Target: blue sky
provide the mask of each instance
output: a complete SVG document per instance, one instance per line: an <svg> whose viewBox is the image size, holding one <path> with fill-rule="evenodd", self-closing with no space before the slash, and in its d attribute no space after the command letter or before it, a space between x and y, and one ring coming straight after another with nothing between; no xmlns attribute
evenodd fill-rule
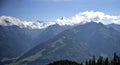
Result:
<svg viewBox="0 0 120 65"><path fill-rule="evenodd" d="M89 11L93 10L94 11L100 11L110 15L120 15L120 0L0 0L0 16L6 15L4 16L10 16L22 19L23 20L40 20L51 21L64 16L65 17L71 17L80 12Z"/></svg>

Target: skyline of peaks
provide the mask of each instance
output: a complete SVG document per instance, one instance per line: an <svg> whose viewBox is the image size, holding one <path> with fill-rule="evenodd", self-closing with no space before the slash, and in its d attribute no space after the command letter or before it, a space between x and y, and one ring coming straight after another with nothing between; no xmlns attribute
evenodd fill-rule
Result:
<svg viewBox="0 0 120 65"><path fill-rule="evenodd" d="M77 14L72 17L67 17L69 18L65 17L59 18L53 21L46 21L48 22L44 21L32 21L20 20L19 18L15 18L10 16L0 16L0 25L5 26L9 26L14 25L21 26L19 27L24 28L25 27L26 28L37 29L41 29L49 27L49 26L57 24L61 26L66 26L64 25L72 26L80 24L85 24L85 23L93 21L99 23L100 22L104 24L109 24L113 23L116 24L120 24L120 16L110 15L104 13L99 11L84 11L86 12L81 12Z"/></svg>

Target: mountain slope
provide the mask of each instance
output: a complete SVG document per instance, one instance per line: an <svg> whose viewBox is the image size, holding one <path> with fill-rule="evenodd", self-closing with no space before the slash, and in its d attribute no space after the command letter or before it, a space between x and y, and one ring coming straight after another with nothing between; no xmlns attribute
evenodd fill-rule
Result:
<svg viewBox="0 0 120 65"><path fill-rule="evenodd" d="M25 32L25 31L17 26L12 25L14 26L0 26L0 53L1 51L0 56L0 60L4 58L13 58L18 56L22 54L30 48L30 43L29 45L31 37L26 33Z"/></svg>
<svg viewBox="0 0 120 65"><path fill-rule="evenodd" d="M25 52L26 51L27 51L32 48L38 44L38 42L40 43L44 41L46 41L51 38L63 31L68 27L66 26L67 27L63 26L63 27L58 25L54 25L44 29L33 29L21 28L17 26L13 25L11 26L0 26L0 52L1 52L0 56L0 60L2 60L4 58L12 58L18 56L19 56ZM48 33L49 31L49 35Z"/></svg>
<svg viewBox="0 0 120 65"><path fill-rule="evenodd" d="M50 38L54 38L53 37L67 29L73 27L71 26L61 26L56 24L51 26L50 26L44 29L44 31L43 29L41 33L38 34L40 35L37 35L37 36L34 40L35 45L37 43L41 43L46 41L50 39Z"/></svg>
<svg viewBox="0 0 120 65"><path fill-rule="evenodd" d="M25 54L14 63L18 63L17 65L21 64L36 65L45 65L47 63L51 62L55 60L67 59L79 62L85 60L86 58L90 58L93 55L101 55L105 57L108 56L108 57L113 54L111 53L118 52L119 54L120 44L120 33L112 28L108 28L104 25L101 23L90 22L83 25L80 25L70 29L64 31L53 38L48 40L48 41L42 43L35 47Z"/></svg>
<svg viewBox="0 0 120 65"><path fill-rule="evenodd" d="M110 24L106 26L111 27L120 32L120 25L118 24L113 24L115 23L111 24Z"/></svg>

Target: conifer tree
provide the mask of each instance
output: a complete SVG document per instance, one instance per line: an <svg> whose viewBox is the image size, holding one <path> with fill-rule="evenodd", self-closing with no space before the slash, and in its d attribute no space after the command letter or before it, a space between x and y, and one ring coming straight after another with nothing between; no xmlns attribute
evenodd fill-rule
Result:
<svg viewBox="0 0 120 65"><path fill-rule="evenodd" d="M87 60L85 63L85 65L89 65Z"/></svg>
<svg viewBox="0 0 120 65"><path fill-rule="evenodd" d="M83 65L82 61L80 64L81 65Z"/></svg>
<svg viewBox="0 0 120 65"><path fill-rule="evenodd" d="M92 65L96 65L96 61L95 56L93 56L92 63Z"/></svg>
<svg viewBox="0 0 120 65"><path fill-rule="evenodd" d="M110 59L106 58L104 64L106 65L110 65L109 60Z"/></svg>
<svg viewBox="0 0 120 65"><path fill-rule="evenodd" d="M118 65L119 61L119 58L116 53L114 53L113 62L114 65Z"/></svg>
<svg viewBox="0 0 120 65"><path fill-rule="evenodd" d="M97 61L97 65L103 65L103 58L104 57L100 56Z"/></svg>
<svg viewBox="0 0 120 65"><path fill-rule="evenodd" d="M92 61L90 59L88 64L91 65L92 65Z"/></svg>

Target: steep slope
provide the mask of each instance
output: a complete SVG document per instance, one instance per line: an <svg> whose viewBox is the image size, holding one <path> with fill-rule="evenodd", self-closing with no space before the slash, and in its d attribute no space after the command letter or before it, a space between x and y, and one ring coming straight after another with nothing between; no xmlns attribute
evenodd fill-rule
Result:
<svg viewBox="0 0 120 65"><path fill-rule="evenodd" d="M25 54L14 63L12 64L17 64L17 65L21 64L34 65L45 65L47 63L51 62L55 60L67 59L79 62L85 60L86 58L90 58L93 55L97 55L97 56L101 55L105 57L108 56L108 57L114 53L114 52L118 52L119 54L120 48L120 33L112 28L108 28L104 25L101 23L89 22L91 23L85 23L87 24L77 26L73 28L66 30L63 32L59 34L53 38L48 40L48 41L41 43L39 45L35 47Z"/></svg>
<svg viewBox="0 0 120 65"><path fill-rule="evenodd" d="M44 42L40 40L42 39L39 40L38 38L41 38L40 34L46 29L34 29L22 28L25 32L26 33L30 36L31 39L29 41L31 42L29 43L31 47L32 48L39 44L38 42L37 44L37 41L42 42Z"/></svg>
<svg viewBox="0 0 120 65"><path fill-rule="evenodd" d="M11 26L0 26L0 60L6 58L13 58L18 56L22 54L27 51L30 47L30 43L29 45L31 37L26 33L25 32L25 31L17 26L13 26L15 25Z"/></svg>
<svg viewBox="0 0 120 65"><path fill-rule="evenodd" d="M46 41L51 38L63 31L67 28L69 27L65 26L67 27L63 26L63 27L58 25L54 25L44 29L33 29L21 28L17 26L13 25L11 26L0 26L0 52L1 52L0 56L0 60L2 60L4 58L12 58L18 56L19 56L25 52L26 51L32 48L38 44L38 42L40 43L44 41ZM8 21L4 21L7 22L8 24Z"/></svg>
<svg viewBox="0 0 120 65"><path fill-rule="evenodd" d="M120 49L119 51L120 47L120 42L119 44L120 40L120 33L112 28L108 28L104 25L101 23L97 23L99 24L93 22L80 26L75 27L76 31L80 32L76 35L80 37L77 37L82 41L86 42L87 46L88 44L89 49L91 49L93 54L97 55L98 56L102 55L105 56L110 56L112 53L117 52L119 53Z"/></svg>
<svg viewBox="0 0 120 65"><path fill-rule="evenodd" d="M0 64L2 61L2 65L3 64L10 62L11 62L12 59L16 59L16 57L19 57L24 53L30 49L34 47L40 43L44 41L46 41L51 38L63 31L69 27L67 26L63 26L63 27L56 24L56 25L51 26L47 28L40 29L36 29L20 28L20 27L15 25L7 26L2 26L1 24L0 29L0 50L1 54L0 55ZM9 21L2 21L5 22L9 23ZM50 32L49 34L46 32ZM6 62L3 62L4 61Z"/></svg>
<svg viewBox="0 0 120 65"><path fill-rule="evenodd" d="M50 26L42 30L39 34L39 36L38 34L34 40L34 42L35 44L44 42L50 39L50 38L54 38L53 37L67 29L73 27L71 26L61 26L57 24Z"/></svg>

